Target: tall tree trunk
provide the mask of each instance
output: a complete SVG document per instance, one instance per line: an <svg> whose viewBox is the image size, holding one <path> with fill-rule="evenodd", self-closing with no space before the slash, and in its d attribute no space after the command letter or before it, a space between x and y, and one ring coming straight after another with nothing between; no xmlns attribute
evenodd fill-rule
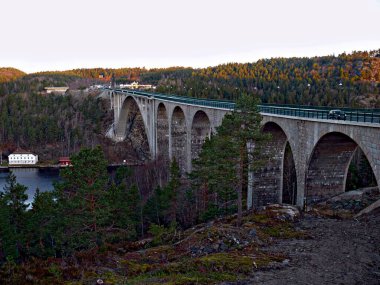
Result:
<svg viewBox="0 0 380 285"><path fill-rule="evenodd" d="M244 150L244 146L242 147L240 147L240 154L238 167L237 172L237 184L238 182L237 189L237 202L238 210L237 225L240 226L242 222L242 194L243 174L243 166L244 160L243 162Z"/></svg>
<svg viewBox="0 0 380 285"><path fill-rule="evenodd" d="M237 201L238 211L237 222L237 226L240 226L242 222L242 185L240 181L239 181L237 189Z"/></svg>
<svg viewBox="0 0 380 285"><path fill-rule="evenodd" d="M254 180L253 161L253 153L255 146L253 140L249 140L246 145L248 158L248 175L247 194L247 210L250 210L253 206L253 186Z"/></svg>

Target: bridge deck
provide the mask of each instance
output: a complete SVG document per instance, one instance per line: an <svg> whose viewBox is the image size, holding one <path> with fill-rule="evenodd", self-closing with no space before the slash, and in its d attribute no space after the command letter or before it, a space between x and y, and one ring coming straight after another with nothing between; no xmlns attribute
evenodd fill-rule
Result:
<svg viewBox="0 0 380 285"><path fill-rule="evenodd" d="M343 108L316 106L288 105L282 104L258 104L259 111L263 113L307 118L322 119L328 119L328 114L330 110L339 109L345 112L346 116L346 121L372 123L380 124L380 109L365 109ZM176 102L183 104L214 108L229 110L235 109L235 102L224 100L216 100L190 97L147 92L124 89L119 89L103 88L109 90L119 93L127 94L165 101Z"/></svg>

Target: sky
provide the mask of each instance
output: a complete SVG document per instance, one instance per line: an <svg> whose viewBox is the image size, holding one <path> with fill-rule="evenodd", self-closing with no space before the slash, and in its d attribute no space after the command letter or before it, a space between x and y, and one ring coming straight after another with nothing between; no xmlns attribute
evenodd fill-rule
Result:
<svg viewBox="0 0 380 285"><path fill-rule="evenodd" d="M146 67L146 68L176 66L205 67L230 62L254 62L261 58L317 56L338 54L355 50L372 50L380 48L380 0L196 0L54 0L4 0L0 5L0 67L12 66L29 73L39 71L97 67Z"/></svg>

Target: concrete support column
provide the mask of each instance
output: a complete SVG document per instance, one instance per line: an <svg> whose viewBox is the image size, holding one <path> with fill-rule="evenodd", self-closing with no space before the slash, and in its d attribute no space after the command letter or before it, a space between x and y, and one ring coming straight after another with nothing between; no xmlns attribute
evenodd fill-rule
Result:
<svg viewBox="0 0 380 285"><path fill-rule="evenodd" d="M296 166L297 184L297 198L296 205L300 207L304 207L305 190L305 186L306 166L306 161L303 163L298 163L298 165L296 159L295 162Z"/></svg>
<svg viewBox="0 0 380 285"><path fill-rule="evenodd" d="M191 135L192 128L191 123L188 122L186 126L186 150L185 148L186 154L186 160L187 164L186 168L187 172L191 172L192 165L191 148L191 141L192 133Z"/></svg>
<svg viewBox="0 0 380 285"><path fill-rule="evenodd" d="M173 141L172 134L172 116L173 110L172 108L168 108L167 110L168 120L168 133L169 137L168 138L168 146L169 160L172 161L173 157L172 145Z"/></svg>
<svg viewBox="0 0 380 285"><path fill-rule="evenodd" d="M156 109L154 105L154 100L148 99L144 102L144 103L146 110L144 110L145 115L146 113L146 117L148 136L151 154L151 159L155 159L157 154L156 135L157 134L155 125L156 119Z"/></svg>
<svg viewBox="0 0 380 285"><path fill-rule="evenodd" d="M112 92L110 91L106 91L108 94L110 101L110 110L114 109L113 108L113 99Z"/></svg>

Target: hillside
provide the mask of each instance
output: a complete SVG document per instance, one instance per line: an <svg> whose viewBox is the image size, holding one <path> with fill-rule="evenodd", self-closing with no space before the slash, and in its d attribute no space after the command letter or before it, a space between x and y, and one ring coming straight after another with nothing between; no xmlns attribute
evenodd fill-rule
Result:
<svg viewBox="0 0 380 285"><path fill-rule="evenodd" d="M198 225L185 231L172 232L162 231L148 238L134 242L123 242L115 245L107 244L91 250L78 252L70 258L52 257L46 260L36 258L19 265L12 264L0 270L0 278L7 284L155 284L228 284L232 285L251 284L334 284L339 280L339 284L378 284L378 275L376 271L380 262L378 253L380 216L375 215L362 219L336 219L307 213L294 221L283 220L286 215L276 217L269 210L258 213L248 213L244 218L244 225L237 227L232 216Z"/></svg>
<svg viewBox="0 0 380 285"><path fill-rule="evenodd" d="M135 68L106 69L102 68L88 69L80 69L58 72L47 72L35 74L76 76L83 78L99 79L100 74L102 81L108 83L114 74L117 83L137 81L157 86L157 92L168 93L175 93L181 95L217 99L236 100L242 92L258 94L264 103L273 103L336 106L347 106L380 108L380 49L372 51L359 51L348 54L343 53L337 56L332 55L308 58L279 58L263 59L250 63L229 63L207 68L196 69L184 67L158 68L151 69Z"/></svg>
<svg viewBox="0 0 380 285"><path fill-rule="evenodd" d="M24 76L26 73L17 69L9 67L0 67L0 83L12 81Z"/></svg>
<svg viewBox="0 0 380 285"><path fill-rule="evenodd" d="M87 80L87 83L96 81L108 84L114 75L117 84L135 81L156 85L158 92L214 99L236 100L243 93L251 93L259 95L263 103L300 104L305 105L344 106L375 108L380 108L380 49L372 51L358 51L346 54L324 56L308 58L279 58L263 59L250 63L228 63L212 67L196 69L187 67L155 68L151 69L141 68L120 68L116 69L106 68L78 69L64 71L42 72L28 75L19 82L11 82L6 86L0 84L0 94L27 91L27 87L21 88L13 85L22 85L25 81L34 83L38 78L60 78L62 82Z"/></svg>
<svg viewBox="0 0 380 285"><path fill-rule="evenodd" d="M258 94L264 103L298 104L307 105L340 106L380 107L380 50L371 52L355 52L351 54L342 54L338 56L329 56L309 58L276 58L260 60L254 63L230 63L208 68L195 70L191 74L174 72L169 75L162 75L158 83L157 92L166 92L199 97L234 100L244 92ZM153 81L150 72L141 75L143 81Z"/></svg>

